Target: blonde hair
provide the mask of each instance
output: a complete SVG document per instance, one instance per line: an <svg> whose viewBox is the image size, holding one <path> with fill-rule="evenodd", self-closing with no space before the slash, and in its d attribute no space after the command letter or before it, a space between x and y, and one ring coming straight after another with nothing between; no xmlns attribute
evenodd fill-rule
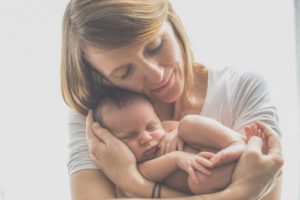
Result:
<svg viewBox="0 0 300 200"><path fill-rule="evenodd" d="M189 97L193 82L193 70L195 67L200 68L204 67L194 63L194 59L189 41L182 24L168 0L70 0L65 11L63 21L62 49L61 66L61 82L62 94L66 104L73 108L85 116L89 109L95 106L99 97L107 90L103 81L104 77L87 62L84 55L83 48L85 44L108 48L117 48L149 39L157 35L161 27L165 20L169 21L175 33L183 55L185 66L185 78L184 97Z"/></svg>

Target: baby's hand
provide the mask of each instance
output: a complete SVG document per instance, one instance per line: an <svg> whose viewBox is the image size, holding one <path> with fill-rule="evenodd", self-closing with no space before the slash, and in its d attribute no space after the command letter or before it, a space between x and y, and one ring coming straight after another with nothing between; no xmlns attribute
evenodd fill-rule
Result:
<svg viewBox="0 0 300 200"><path fill-rule="evenodd" d="M200 156L202 155L193 154L185 152L176 152L176 163L178 167L186 172L191 178L194 182L196 184L200 183L199 182L199 179L196 172L200 172L208 176L209 176L212 174L209 170L208 167L209 169L212 165L212 164L207 158ZM209 157L212 155L208 156Z"/></svg>
<svg viewBox="0 0 300 200"><path fill-rule="evenodd" d="M170 152L175 151L183 151L184 143L184 141L179 137L177 133L177 129L176 129L172 131L167 133L163 139L161 140L160 145L160 155L163 155Z"/></svg>

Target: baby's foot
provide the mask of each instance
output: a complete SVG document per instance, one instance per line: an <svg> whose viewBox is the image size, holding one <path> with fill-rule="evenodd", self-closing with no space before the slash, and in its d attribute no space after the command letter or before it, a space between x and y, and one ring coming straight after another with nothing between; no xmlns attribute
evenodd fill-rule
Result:
<svg viewBox="0 0 300 200"><path fill-rule="evenodd" d="M255 123L257 124L252 124L247 126L244 128L246 136L246 140L248 141L252 136L256 136L261 138L263 142L262 151L265 155L267 153L267 149L268 149L267 145L267 141L263 126L262 125L261 123Z"/></svg>
<svg viewBox="0 0 300 200"><path fill-rule="evenodd" d="M218 166L230 163L235 161L239 158L243 151L245 147L245 144L241 143L237 143L229 146L224 149L221 150L214 155L210 160L211 161L213 166Z"/></svg>

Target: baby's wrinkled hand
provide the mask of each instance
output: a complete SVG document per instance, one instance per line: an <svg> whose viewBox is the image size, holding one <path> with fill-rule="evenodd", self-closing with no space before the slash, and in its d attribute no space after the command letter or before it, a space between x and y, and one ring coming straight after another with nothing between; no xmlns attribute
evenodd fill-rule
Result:
<svg viewBox="0 0 300 200"><path fill-rule="evenodd" d="M170 152L175 151L183 151L184 143L184 141L179 137L177 133L177 129L176 129L172 131L167 133L163 139L161 140L160 145L160 155L163 155Z"/></svg>
<svg viewBox="0 0 300 200"><path fill-rule="evenodd" d="M195 172L200 172L205 175L209 176L213 173L210 170L211 166L212 168L212 163L206 158L198 154L193 154L185 152L178 152L177 154L176 152L177 158L176 163L178 167L186 172L191 178L195 184L198 184L199 183L199 179L197 173Z"/></svg>

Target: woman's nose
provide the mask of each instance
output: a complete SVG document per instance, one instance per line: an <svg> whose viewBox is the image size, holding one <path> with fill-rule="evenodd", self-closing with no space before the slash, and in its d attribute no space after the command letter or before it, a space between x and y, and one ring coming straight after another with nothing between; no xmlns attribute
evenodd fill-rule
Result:
<svg viewBox="0 0 300 200"><path fill-rule="evenodd" d="M144 63L143 67L142 67L144 78L147 82L147 83L154 84L160 83L163 79L164 75L164 67L159 65L157 62L150 60L145 60Z"/></svg>

